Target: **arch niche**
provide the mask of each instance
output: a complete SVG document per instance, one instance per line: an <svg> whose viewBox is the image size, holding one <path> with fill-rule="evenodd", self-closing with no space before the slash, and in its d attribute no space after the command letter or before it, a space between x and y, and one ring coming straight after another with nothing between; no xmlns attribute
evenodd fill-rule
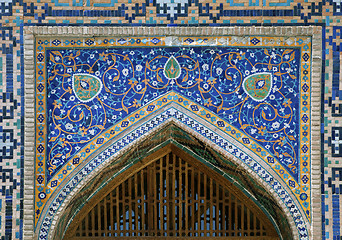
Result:
<svg viewBox="0 0 342 240"><path fill-rule="evenodd" d="M122 239L137 238L145 239L168 238L196 238L205 239L219 237L227 239L295 239L290 228L289 219L277 202L245 169L225 157L173 122L168 122L150 138L131 148L112 162L87 182L68 204L58 221L53 239L107 239L118 238Z"/></svg>

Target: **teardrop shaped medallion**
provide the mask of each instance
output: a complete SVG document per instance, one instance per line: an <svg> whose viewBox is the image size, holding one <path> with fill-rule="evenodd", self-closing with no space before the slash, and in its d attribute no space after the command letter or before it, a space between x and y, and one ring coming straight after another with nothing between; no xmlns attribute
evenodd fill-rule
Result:
<svg viewBox="0 0 342 240"><path fill-rule="evenodd" d="M72 78L73 78L73 90L76 96L80 101L84 102L88 102L95 98L100 92L102 88L102 83L100 79L96 77L89 74L74 74Z"/></svg>
<svg viewBox="0 0 342 240"><path fill-rule="evenodd" d="M272 77L271 73L263 72L265 73L257 73L249 76L244 79L243 84L243 88L246 93L254 100L258 102L260 102L267 98L271 90L272 86Z"/></svg>
<svg viewBox="0 0 342 240"><path fill-rule="evenodd" d="M180 76L181 72L181 67L179 63L175 57L173 56L171 56L167 61L164 67L164 74L167 79L176 79Z"/></svg>

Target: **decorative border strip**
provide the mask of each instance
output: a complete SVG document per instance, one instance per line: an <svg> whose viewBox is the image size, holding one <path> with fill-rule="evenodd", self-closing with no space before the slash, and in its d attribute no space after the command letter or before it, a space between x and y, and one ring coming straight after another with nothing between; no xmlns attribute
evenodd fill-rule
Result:
<svg viewBox="0 0 342 240"><path fill-rule="evenodd" d="M314 71L312 77L312 87L320 86L320 69L321 43L320 39L319 28L313 27L274 27L270 28L256 27L220 28L212 28L208 27L202 28L131 28L74 27L63 27L59 28L47 27L28 27L26 31L25 42L25 77L26 111L25 116L27 120L25 132L26 139L25 158L25 198L24 237L29 236L33 236L33 228L30 228L30 221L33 217L33 205L29 204L31 199L33 204L33 179L34 173L33 164L33 154L34 128L34 116L33 101L34 97L33 64L33 41L34 35L47 36L79 35L90 36L98 35L103 36L114 35L118 36L129 35L164 35L168 36L197 35L226 35L230 34L239 36L252 35L264 35L268 36L272 35L279 36L300 36L313 35L313 55L312 68ZM320 132L314 130L319 124L319 111L313 110L320 105L320 99L319 90L312 92L312 117L312 132ZM312 141L312 170L317 170L318 174L313 176L319 176L319 168L320 164L319 153L319 141ZM320 209L317 216L317 211L318 207L313 207L313 221L314 227L320 219ZM319 195L313 192L312 197L313 204L321 203ZM170 45L174 45L175 37L167 37L166 42ZM312 179L314 186L319 190L320 184L315 184L321 180L317 177L317 179ZM28 214L31 210L32 216ZM313 134L312 139L316 138ZM32 184L29 186L30 180Z"/></svg>

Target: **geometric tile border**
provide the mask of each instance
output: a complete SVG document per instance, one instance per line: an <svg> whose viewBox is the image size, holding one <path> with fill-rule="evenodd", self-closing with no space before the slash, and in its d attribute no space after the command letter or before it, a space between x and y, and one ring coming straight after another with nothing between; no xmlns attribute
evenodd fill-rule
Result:
<svg viewBox="0 0 342 240"><path fill-rule="evenodd" d="M149 36L155 35L176 36L210 36L214 35L218 36L223 35L246 36L256 35L273 36L312 36L312 70L311 95L312 99L311 114L312 118L311 127L312 131L311 146L311 155L312 159L311 166L311 191L312 221L310 239L320 239L317 233L321 231L320 167L320 96L322 42L321 41L320 27L188 27L176 28L157 27L153 28L145 27L133 28L135 27L126 27L124 28L116 27L26 27L24 35L25 37L24 53L25 67L25 170L24 201L24 239L32 239L38 232L34 233L34 167L34 138L35 134L34 109L34 39L37 34L41 37L56 36L100 36ZM315 233L314 237L312 234L313 230Z"/></svg>

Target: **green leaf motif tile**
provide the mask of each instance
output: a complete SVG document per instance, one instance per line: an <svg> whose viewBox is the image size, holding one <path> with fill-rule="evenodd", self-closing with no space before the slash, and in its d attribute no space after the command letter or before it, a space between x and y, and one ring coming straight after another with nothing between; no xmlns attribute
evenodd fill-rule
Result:
<svg viewBox="0 0 342 240"><path fill-rule="evenodd" d="M271 73L259 73L248 76L244 79L243 86L244 91L254 100L258 102L260 102L267 98L271 90L272 86L272 77Z"/></svg>
<svg viewBox="0 0 342 240"><path fill-rule="evenodd" d="M83 102L88 102L95 98L98 95L102 88L102 84L100 80L96 77L91 75L85 74L74 74L73 77L73 90L78 99Z"/></svg>
<svg viewBox="0 0 342 240"><path fill-rule="evenodd" d="M176 79L180 76L181 72L181 68L179 63L175 57L173 56L171 56L166 63L164 67L164 74L167 79Z"/></svg>

